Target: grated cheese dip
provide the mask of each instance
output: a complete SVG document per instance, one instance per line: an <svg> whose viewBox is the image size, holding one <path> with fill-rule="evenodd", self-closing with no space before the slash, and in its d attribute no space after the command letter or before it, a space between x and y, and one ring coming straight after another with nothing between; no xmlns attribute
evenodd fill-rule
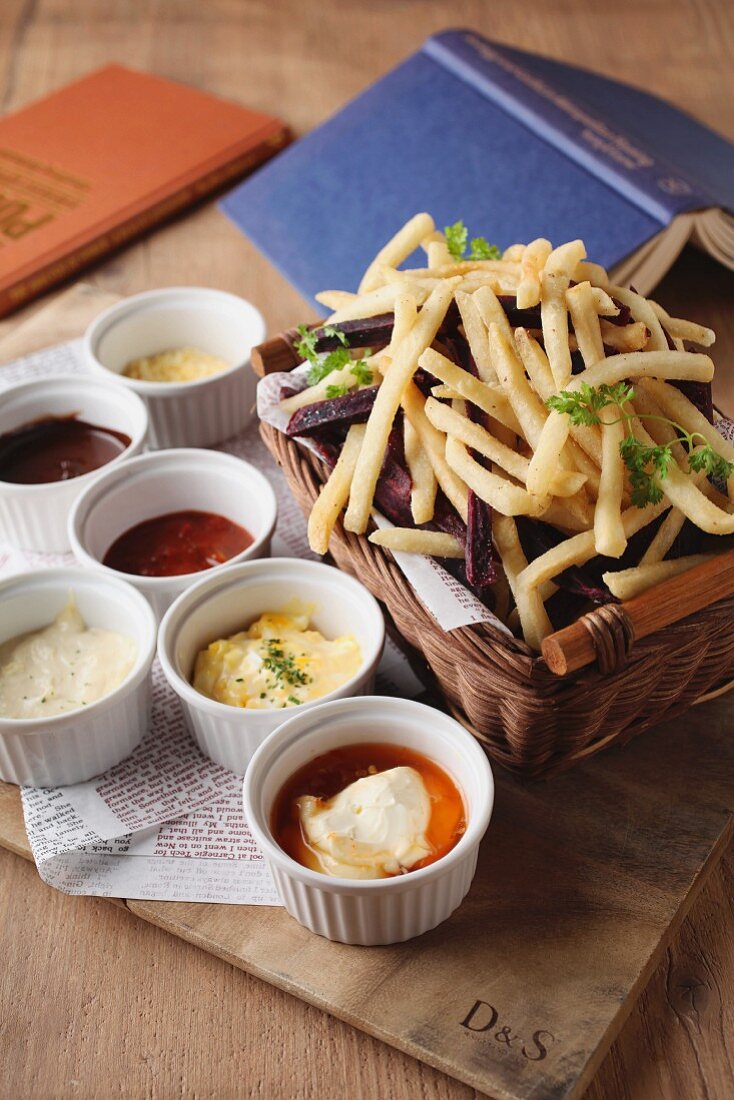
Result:
<svg viewBox="0 0 734 1100"><path fill-rule="evenodd" d="M180 383L194 381L215 375L230 368L230 364L223 359L191 346L187 346L180 348L166 350L130 361L124 368L123 373L126 377L140 381Z"/></svg>

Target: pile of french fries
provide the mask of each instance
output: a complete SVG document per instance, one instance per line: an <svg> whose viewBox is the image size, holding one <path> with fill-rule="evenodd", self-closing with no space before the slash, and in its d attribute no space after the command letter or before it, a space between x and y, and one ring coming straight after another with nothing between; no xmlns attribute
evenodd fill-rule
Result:
<svg viewBox="0 0 734 1100"><path fill-rule="evenodd" d="M417 214L384 246L367 269L356 293L325 291L317 299L334 312L317 332L359 331L357 322L388 317L382 347L349 347L373 376L369 385L355 380L349 364L281 402L290 416L319 403L347 406L355 390L372 388L353 423L346 420L329 477L313 507L308 526L311 548L323 555L340 516L346 531L366 534L394 431L402 432L400 461L409 473L409 522L371 532L370 541L388 549L447 559L466 559L475 503L489 514L487 556L494 559L493 608L535 651L554 629L546 607L561 574L599 555L619 560L633 535L665 514L640 562L603 574L611 596L623 600L699 562L699 554L667 561L666 556L687 518L704 532L722 535L734 532L734 475L725 494L700 473L689 471L685 449L675 442L661 502L639 507L631 502L629 478L620 454L622 424L574 425L567 415L547 407L553 394L628 380L634 388L635 436L659 444L671 438L668 420L701 434L725 460L734 463L734 448L672 382L710 383L715 368L710 357L685 345L711 346L714 332L691 322L670 317L660 306L629 289L613 286L604 268L589 262L579 239L553 248L545 238L509 247L498 260L455 260L429 214ZM529 517L554 527L560 541L529 561L518 534L517 517ZM405 270L400 266L419 246L427 255L426 266ZM449 505L456 525L434 523L439 498ZM449 340L446 336L448 318L455 318Z"/></svg>

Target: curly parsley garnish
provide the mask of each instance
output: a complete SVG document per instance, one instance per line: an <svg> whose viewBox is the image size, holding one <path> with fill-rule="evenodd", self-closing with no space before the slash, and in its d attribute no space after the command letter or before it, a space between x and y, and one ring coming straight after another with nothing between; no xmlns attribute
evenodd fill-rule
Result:
<svg viewBox="0 0 734 1100"><path fill-rule="evenodd" d="M630 477L632 503L640 508L661 502L664 494L660 484L666 477L673 456L672 449L674 443L681 442L688 451L688 465L691 472L704 471L708 474L725 482L734 470L734 465L719 455L701 433L687 431L683 426L668 418L651 414L638 414L640 420L657 420L667 424L676 431L676 438L665 444L650 445L636 439L631 426L636 413L627 411L625 407L634 397L634 388L626 382L613 385L604 384L594 388L583 382L577 390L561 392L548 398L546 404L549 409L567 414L574 425L587 425L625 423L629 432L620 444L620 453ZM621 416L615 421L604 421L600 415L601 410L610 405L617 405Z"/></svg>
<svg viewBox="0 0 734 1100"><path fill-rule="evenodd" d="M453 259L459 262L463 259L476 260L498 260L502 258L501 250L496 246L491 244L483 237L474 237L469 243L468 230L462 221L458 221L451 226L444 227L444 235L448 249ZM469 256L465 255L469 245Z"/></svg>
<svg viewBox="0 0 734 1100"><path fill-rule="evenodd" d="M351 356L347 336L334 326L327 325L319 329L310 329L305 325L300 325L297 330L301 339L294 345L297 353L310 364L307 379L309 385L315 385L336 370L340 370L352 363L351 370L358 384L368 384L372 382L373 376L364 359L372 354L371 349L365 349L361 358L353 362ZM321 337L333 337L339 341L340 346L327 353L319 354L316 350L316 344ZM327 388L327 397L339 396L347 392L347 386L341 387L328 387L341 392L330 393Z"/></svg>
<svg viewBox="0 0 734 1100"><path fill-rule="evenodd" d="M302 686L308 684L313 679L296 666L294 656L285 653L280 638L268 639L264 642L266 654L263 660L263 667L271 673L275 681L290 686Z"/></svg>

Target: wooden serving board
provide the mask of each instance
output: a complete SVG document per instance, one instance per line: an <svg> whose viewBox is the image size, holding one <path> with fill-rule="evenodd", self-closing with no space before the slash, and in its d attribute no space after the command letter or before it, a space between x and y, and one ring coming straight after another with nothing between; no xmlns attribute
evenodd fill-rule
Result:
<svg viewBox="0 0 734 1100"><path fill-rule="evenodd" d="M614 749L549 782L524 785L498 770L496 812L482 847L476 879L467 901L445 925L417 940L392 947L365 949L332 944L304 931L280 909L207 904L125 901L130 912L329 1012L494 1097L542 1100L578 1096L590 1081L677 928L734 832L734 740L730 735L732 702L724 695L631 742L624 750ZM0 844L30 859L17 789L0 783Z"/></svg>
<svg viewBox="0 0 734 1100"><path fill-rule="evenodd" d="M684 719L643 735L623 750L614 749L552 781L525 785L498 771L496 811L481 850L477 876L466 902L445 925L417 940L392 947L365 949L332 944L303 930L281 909L207 904L126 901L134 914L329 1012L496 1098L547 1100L578 1096L589 1082L733 831L734 740L731 736L731 702L725 697L692 709ZM0 844L30 858L16 789L0 784Z"/></svg>

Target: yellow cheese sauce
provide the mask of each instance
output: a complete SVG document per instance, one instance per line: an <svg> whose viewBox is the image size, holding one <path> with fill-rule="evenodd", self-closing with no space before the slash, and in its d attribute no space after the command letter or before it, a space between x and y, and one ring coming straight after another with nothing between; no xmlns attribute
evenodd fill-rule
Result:
<svg viewBox="0 0 734 1100"><path fill-rule="evenodd" d="M294 706L323 697L341 686L358 671L362 660L359 644L353 636L347 635L329 640L311 626L309 613L264 613L244 631L213 642L198 654L195 664L193 685L196 690L217 701L241 708L270 710Z"/></svg>
<svg viewBox="0 0 734 1100"><path fill-rule="evenodd" d="M86 706L109 694L119 686L131 670L136 660L137 648L132 640L116 632L94 627L87 627L72 599L51 624L40 630L17 637L0 645L0 717L26 719L50 717Z"/></svg>
<svg viewBox="0 0 734 1100"><path fill-rule="evenodd" d="M191 346L165 350L155 354L130 361L124 368L123 373L127 378L151 382L167 382L178 383L194 381L217 374L229 368L230 364L223 359Z"/></svg>

